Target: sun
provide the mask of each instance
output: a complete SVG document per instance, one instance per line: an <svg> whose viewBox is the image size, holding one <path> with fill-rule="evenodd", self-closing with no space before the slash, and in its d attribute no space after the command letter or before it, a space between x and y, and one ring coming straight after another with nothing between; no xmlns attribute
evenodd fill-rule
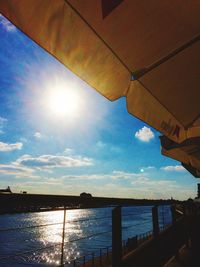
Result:
<svg viewBox="0 0 200 267"><path fill-rule="evenodd" d="M52 86L52 88L48 90L48 92L45 98L46 98L46 105L49 111L56 116L60 117L64 117L68 116L73 117L77 115L78 112L79 114L80 109L80 105L81 103L79 94L77 92L73 86L68 84L59 83L59 84Z"/></svg>

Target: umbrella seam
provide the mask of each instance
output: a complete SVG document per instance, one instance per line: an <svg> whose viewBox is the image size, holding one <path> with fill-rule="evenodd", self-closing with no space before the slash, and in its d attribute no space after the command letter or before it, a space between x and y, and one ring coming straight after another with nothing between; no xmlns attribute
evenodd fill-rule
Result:
<svg viewBox="0 0 200 267"><path fill-rule="evenodd" d="M174 50L170 53L148 67L142 69L138 71L133 72L133 77L134 75L135 79L138 79L142 77L146 74L150 72L156 68L163 64L172 58L173 58L178 54L182 52L197 42L200 41L200 35L197 35L192 39L186 43L185 43L181 46Z"/></svg>
<svg viewBox="0 0 200 267"><path fill-rule="evenodd" d="M185 129L185 126L181 123L180 122L174 114L170 111L169 110L166 106L162 103L161 102L155 95L153 95L149 88L145 85L139 80L137 80L150 94L151 96L157 100L159 104L165 108L175 119L179 122L181 126Z"/></svg>
<svg viewBox="0 0 200 267"><path fill-rule="evenodd" d="M189 123L188 123L186 127L189 128L192 126L194 127L196 126L193 126L193 122L194 123L200 118L200 114L199 114Z"/></svg>
<svg viewBox="0 0 200 267"><path fill-rule="evenodd" d="M68 4L73 10L85 23L94 33L104 44L111 52L120 62L131 74L133 72L130 69L124 62L116 53L108 44L96 31L88 22L79 12L72 4L67 1L69 0L64 0L66 4Z"/></svg>
<svg viewBox="0 0 200 267"><path fill-rule="evenodd" d="M5 18L10 21L11 21L14 26L21 32L29 38L36 44L40 47L47 53L54 58L61 64L76 75L78 77L92 88L102 95L104 97L110 101L114 101L113 100L113 99L110 99L106 94L101 92L89 82L79 74L78 73L74 71L72 67L70 67L63 62L62 61L59 57L55 55L50 51L48 49L41 45L39 41L34 39L25 31L21 28L17 24L12 21L11 20L7 15L2 13ZM114 100L116 100L120 98L126 96L124 95L120 96L119 96L116 98ZM128 69L126 68L130 74L130 76L132 72ZM63 5L64 8L65 4L65 2ZM65 1L67 0L63 0Z"/></svg>

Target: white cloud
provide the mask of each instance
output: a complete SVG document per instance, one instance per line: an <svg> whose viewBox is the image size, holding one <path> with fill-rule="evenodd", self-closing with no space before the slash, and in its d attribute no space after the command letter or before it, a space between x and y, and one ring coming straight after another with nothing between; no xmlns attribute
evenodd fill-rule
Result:
<svg viewBox="0 0 200 267"><path fill-rule="evenodd" d="M36 139L41 139L42 138L42 134L40 132L36 132L35 131L34 136Z"/></svg>
<svg viewBox="0 0 200 267"><path fill-rule="evenodd" d="M16 27L10 22L2 15L0 13L0 25L2 25L5 30L9 32L11 32L16 31Z"/></svg>
<svg viewBox="0 0 200 267"><path fill-rule="evenodd" d="M138 139L143 142L148 142L155 137L155 136L151 129L145 126L144 127L140 129L135 133L135 137Z"/></svg>
<svg viewBox="0 0 200 267"><path fill-rule="evenodd" d="M94 161L90 158L88 158L80 156L73 156L75 157L65 156L44 155L36 157L35 157L28 155L23 155L23 156L19 158L16 162L17 164L31 168L35 168L41 170L63 167L77 167L92 166Z"/></svg>
<svg viewBox="0 0 200 267"><path fill-rule="evenodd" d="M33 174L38 171L43 171L50 172L54 168L60 168L79 167L92 166L93 164L93 160L89 158L78 156L74 157L58 156L48 155L44 155L37 157L33 157L29 155L23 155L15 161L9 164L0 164L0 174L3 175L13 175L17 177L17 178L24 177L34 178L39 177Z"/></svg>
<svg viewBox="0 0 200 267"><path fill-rule="evenodd" d="M69 155L73 154L74 152L74 150L70 148L66 148L63 153Z"/></svg>
<svg viewBox="0 0 200 267"><path fill-rule="evenodd" d="M179 165L174 165L176 166L167 166L161 167L161 170L168 171L174 171L178 172L182 171L186 171L186 170L183 166Z"/></svg>
<svg viewBox="0 0 200 267"><path fill-rule="evenodd" d="M80 156L76 156L72 157L67 156L41 155L43 156L34 157L30 155L23 155L16 160L8 164L0 164L0 176L2 176L6 175L10 176L11 175L16 177L14 178L35 178L33 179L39 178L43 178L36 172L41 171L43 171L49 173L53 173L52 169L57 168L67 168L93 166L93 160L90 158L88 158Z"/></svg>
<svg viewBox="0 0 200 267"><path fill-rule="evenodd" d="M23 146L23 143L19 142L11 144L2 142L0 142L0 152L9 152L15 150L21 150Z"/></svg>

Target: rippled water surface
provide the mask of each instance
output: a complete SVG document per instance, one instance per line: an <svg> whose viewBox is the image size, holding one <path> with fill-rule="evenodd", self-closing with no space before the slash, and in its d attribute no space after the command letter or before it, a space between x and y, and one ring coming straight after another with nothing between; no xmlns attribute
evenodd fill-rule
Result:
<svg viewBox="0 0 200 267"><path fill-rule="evenodd" d="M53 211L49 212L25 213L24 214L4 215L0 215L0 266L14 267L23 266L58 266L61 258L61 248L63 229L63 225L64 211ZM112 227L112 208L99 208L97 209L88 209L66 210L65 236L64 255L64 261L70 264L72 260L80 257L85 254L88 260L92 252L98 255L100 249L111 249ZM151 207L142 207L136 206L122 209L122 230L123 240L126 240L130 237L147 232L152 230ZM159 208L159 216L160 226L166 225L171 222L170 208L167 206Z"/></svg>

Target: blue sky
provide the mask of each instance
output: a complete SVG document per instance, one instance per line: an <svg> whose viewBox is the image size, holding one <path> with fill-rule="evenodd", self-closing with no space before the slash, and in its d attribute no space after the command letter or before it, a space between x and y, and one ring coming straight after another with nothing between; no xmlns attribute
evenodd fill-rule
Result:
<svg viewBox="0 0 200 267"><path fill-rule="evenodd" d="M126 108L126 102L124 98L114 102L109 101L99 94L44 51L1 16L0 17L0 102L0 187L5 187L9 185L14 192L25 190L31 193L60 194L78 195L84 191L89 192L96 196L124 197L133 198L170 198L185 199L196 196L196 186L197 180L180 166L178 162L162 156L160 152L159 133L127 113ZM67 105L62 108L62 101L66 101ZM61 95L64 91L67 95ZM61 92L59 97L57 91Z"/></svg>

